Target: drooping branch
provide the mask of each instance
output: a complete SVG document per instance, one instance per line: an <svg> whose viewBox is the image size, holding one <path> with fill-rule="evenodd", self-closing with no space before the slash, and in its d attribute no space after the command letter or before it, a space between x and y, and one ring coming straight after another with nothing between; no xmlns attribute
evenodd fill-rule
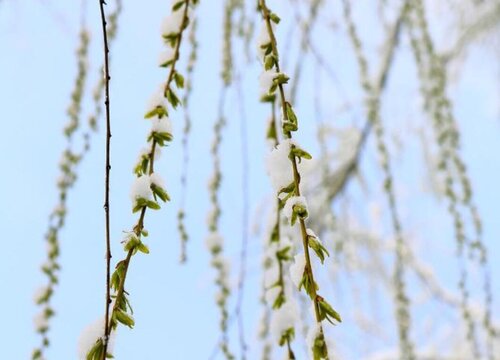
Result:
<svg viewBox="0 0 500 360"><path fill-rule="evenodd" d="M242 85L241 74L236 75L236 83L238 99L238 103L240 108L240 132L241 154L241 166L242 178L241 182L242 202L242 209L241 213L242 225L241 234L240 263L236 304L235 309L235 313L238 318L238 327L240 347L242 358L245 358L247 347L245 336L245 327L243 315L243 305L247 268L247 255L249 235L249 209L250 205L249 200L249 150L247 124L247 118L244 106L244 95Z"/></svg>
<svg viewBox="0 0 500 360"><path fill-rule="evenodd" d="M58 203L49 218L49 226L45 236L48 246L47 259L42 266L42 272L49 278L49 284L39 289L35 296L35 302L44 308L37 318L37 331L44 335L43 345L33 351L32 359L41 359L43 355L43 349L48 346L49 342L47 335L49 328L49 320L54 314L50 303L55 291L55 287L58 281L60 246L59 232L63 229L68 212L67 206L69 191L74 185L78 178L77 167L84 159L90 148L91 134L97 130L97 121L101 114L102 110L101 100L103 96L105 81L101 67L99 69L98 83L93 93L94 109L88 120L88 130L81 129L81 122L82 110L81 105L84 95L88 69L88 56L89 36L85 24L85 14L81 14L82 28L80 34L80 43L77 50L78 72L74 87L71 94L71 103L67 110L69 119L63 130L67 141L66 147L62 153L59 165L60 173L57 184L58 192ZM108 16L108 49L117 35L118 19L122 9L121 0L117 0L114 9ZM82 138L83 149L75 149L74 140L77 135ZM82 6L82 12L86 8Z"/></svg>
<svg viewBox="0 0 500 360"><path fill-rule="evenodd" d="M348 28L348 32L357 58L362 86L367 95L367 118L375 130L377 149L380 155L381 165L384 175L384 188L388 201L392 225L396 239L394 276L395 298L396 316L399 335L400 349L400 356L405 359L415 359L414 346L410 338L409 333L411 320L410 319L409 301L404 280L404 261L403 257L405 245L402 232L402 227L398 212L394 187L394 177L391 169L389 152L385 143L383 126L380 115L380 91L386 81L386 72L382 72L374 88L369 79L368 63L362 51L362 45L351 16L351 8L348 0L343 0L344 16ZM407 0L402 5L396 24L394 38L397 39L401 22L407 10ZM384 59L383 64L390 64L392 56L391 51L388 56Z"/></svg>
<svg viewBox="0 0 500 360"><path fill-rule="evenodd" d="M362 131L354 152L354 156L336 172L329 175L322 185L329 188L329 199L332 203L344 190L349 181L355 173L361 160L362 153L365 147L366 142L372 130L372 123L368 118L362 130ZM373 90L375 97L380 98L385 90L389 74L396 50L399 44L399 40L401 32L403 20L403 12L400 12L393 25L387 35L387 39L384 43L384 50L379 69L373 83L370 86Z"/></svg>
<svg viewBox="0 0 500 360"><path fill-rule="evenodd" d="M308 44L310 44L311 40L311 34L314 25L317 19L321 5L323 0L312 0L309 9L308 18L303 22L302 27L302 31L300 35L300 49L302 53L300 57L296 63L294 68L292 77L293 81L290 92L290 100L293 104L296 99L297 91L299 86L302 69L305 63L305 55L309 48ZM301 18L297 15L296 17L298 22L300 23Z"/></svg>
<svg viewBox="0 0 500 360"><path fill-rule="evenodd" d="M421 92L425 102L425 110L429 113L435 135L435 139L439 152L439 170L444 176L444 194L448 202L448 211L452 218L457 248L460 260L459 270L460 278L458 285L461 295L461 307L463 319L467 326L467 340L471 347L473 355L478 358L481 356L481 347L478 341L476 324L469 301L470 296L467 261L463 250L468 250L469 261L476 263L483 272L484 315L482 321L487 337L486 348L489 359L494 358L493 340L497 332L491 321L492 312L491 308L492 294L488 264L487 250L482 240L482 228L481 219L474 201L471 181L467 172L465 163L460 154L460 135L453 111L452 104L446 93L447 85L447 77L444 60L437 52L429 31L423 2L419 0L412 0L409 5L410 9L405 20L409 30L410 40L421 82ZM466 221L472 223L472 231L470 235L466 229Z"/></svg>
<svg viewBox="0 0 500 360"><path fill-rule="evenodd" d="M469 46L478 38L492 30L500 26L500 3L493 3L493 5L483 5L484 7L491 6L488 9L471 23L467 25L463 31L460 34L458 38L448 51L442 55L442 60L445 64L460 56L467 48Z"/></svg>
<svg viewBox="0 0 500 360"><path fill-rule="evenodd" d="M137 177L132 189L133 212L140 212L136 225L127 233L123 242L126 253L126 258L118 262L110 280L110 285L114 292L114 301L109 319L109 326L104 330L104 334L96 339L91 349L84 349L87 360L101 360L112 355L107 343L111 333L115 331L119 323L132 328L135 324L131 311L128 294L125 290L125 283L132 257L138 252L149 253L148 247L142 242L142 238L148 235L144 225L147 209L159 210L158 198L165 202L170 200L160 176L154 170L155 160L159 153L159 148L167 145L172 139L171 123L168 117L167 102L175 109L181 103L172 86L173 81L181 89L184 84L184 77L175 69L179 57L183 34L189 23L188 11L191 4L195 5L197 0L179 0L172 5L172 13L164 22L162 29L162 35L167 47L166 51L160 56L160 66L169 68L167 80L158 93L153 97L145 117L151 120L151 131L148 137L149 149L140 154L138 163L134 170Z"/></svg>
<svg viewBox="0 0 500 360"><path fill-rule="evenodd" d="M71 102L67 112L69 118L67 123L64 127L64 133L67 142L59 164L60 174L57 184L58 192L58 203L50 215L49 220L49 226L45 236L47 243L47 258L41 268L48 279L48 284L38 289L35 295L35 303L43 308L35 319L36 331L42 335L42 344L33 351L32 356L33 360L43 359L43 352L49 345L48 333L50 326L49 322L54 313L51 303L59 277L60 268L59 263L60 247L59 234L65 223L67 212L67 197L69 189L73 186L77 178L76 168L83 156L73 150L73 139L80 126L81 107L87 75L89 36L84 21L81 26L77 56L78 71L71 97Z"/></svg>
<svg viewBox="0 0 500 360"><path fill-rule="evenodd" d="M311 328L309 348L315 359L328 358L328 349L325 338L322 323L325 319L331 321L341 321L339 315L318 292L319 286L315 281L309 248L313 249L322 262L328 253L312 230L307 228L305 220L308 216L307 203L300 190L301 177L298 167L298 162L304 159L311 159L310 155L296 144L292 139L292 132L298 131L298 120L292 107L285 97L284 85L290 79L280 70L280 61L276 39L273 26L280 21L279 17L269 10L265 0L260 0L259 4L264 23L262 32L258 43L265 71L261 76L261 87L268 93L263 95L263 99L274 97L276 92L279 99L282 112L282 127L284 139L273 151L270 158L274 163L267 166L274 187L281 202L280 206L284 206L284 211L292 226L298 221L300 228L303 253L295 255L295 262L291 270L294 274L292 279L300 290L302 286L311 299L317 324ZM289 161L290 177L282 175L282 160ZM281 199L279 195L283 193L287 194Z"/></svg>
<svg viewBox="0 0 500 360"><path fill-rule="evenodd" d="M105 157L105 198L104 202L105 222L105 236L106 258L106 280L105 303L104 333L109 335L109 308L111 303L110 286L111 249L110 238L110 203L109 199L110 185L111 155L111 125L109 84L111 79L110 75L109 60L109 49L107 33L107 26L106 17L104 9L105 1L99 0L102 30L103 40L104 69L105 85L105 102L106 134ZM105 336L104 341L103 360L105 360L108 346L108 338Z"/></svg>
<svg viewBox="0 0 500 360"><path fill-rule="evenodd" d="M229 273L229 261L224 254L224 243L223 238L219 231L219 221L221 214L221 210L219 202L219 190L221 185L222 175L220 165L220 147L222 140L222 131L226 123L224 113L224 109L227 87L223 86L220 96L218 110L218 118L214 125L214 138L212 142L211 151L213 162L213 172L209 184L209 191L211 207L209 211L208 222L209 230L209 234L206 240L207 247L210 252L212 257L211 264L217 272L216 281L218 292L216 296L216 303L219 308L220 316L219 323L222 334L219 346L226 359L234 359L234 356L229 348L228 334L228 325L229 313L227 308L227 304L231 291L228 279Z"/></svg>
<svg viewBox="0 0 500 360"><path fill-rule="evenodd" d="M194 74L194 67L197 59L198 43L196 38L197 26L197 18L194 16L189 35L189 43L191 47L191 51L188 60L186 82L185 87L185 91L182 102L184 106L184 122L182 142L183 156L183 164L181 176L181 203L177 214L178 228L181 240L181 247L180 262L184 264L187 260L187 244L189 237L185 223L185 206L187 194L189 159L189 140L191 128L190 99Z"/></svg>

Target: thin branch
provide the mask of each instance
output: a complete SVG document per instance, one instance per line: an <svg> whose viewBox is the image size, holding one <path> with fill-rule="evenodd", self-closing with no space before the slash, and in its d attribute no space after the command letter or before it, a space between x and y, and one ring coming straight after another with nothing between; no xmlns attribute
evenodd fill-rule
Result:
<svg viewBox="0 0 500 360"><path fill-rule="evenodd" d="M116 267L120 269L119 274L119 282L116 291L115 300L111 316L111 320L113 320L113 315L116 313L122 312L121 308L124 302L128 305L128 301L124 298L125 291L124 287L131 259L137 248L133 247L127 252L126 258L118 263ZM179 58L180 47L185 26L183 25L180 30L176 38L174 52L170 69L164 89L165 97L170 91L170 87L176 73L176 65ZM141 210L140 216L136 224L133 229L134 234L139 239L144 229L144 223L147 207L143 206ZM153 137L151 141L152 142L149 154L149 169L148 174L151 175L154 173L154 164L157 144L157 140ZM187 24L188 22L188 11L191 0L185 0L183 12L183 19L182 24ZM111 322L106 331L103 338L108 339L112 329L116 327L116 320ZM105 356L108 354L104 351Z"/></svg>
<svg viewBox="0 0 500 360"><path fill-rule="evenodd" d="M403 255L405 244L402 232L402 225L399 216L394 188L394 178L391 167L390 155L384 140L384 128L382 124L380 113L380 99L379 88L375 87L370 83L367 60L362 51L362 45L352 18L349 0L342 0L344 16L348 29L348 33L352 43L359 67L362 86L367 96L367 118L375 129L377 150L380 155L380 165L382 169L384 178L384 188L387 198L392 226L396 239L394 277L396 317L399 335L400 351L400 356L405 359L415 359L414 346L409 335L411 317L404 279L404 266ZM404 18L408 10L408 0L405 0L400 9L400 18ZM386 77L382 73L376 86L383 86L386 82ZM390 64L391 55L382 63ZM399 18L396 24L396 30L401 26Z"/></svg>
<svg viewBox="0 0 500 360"><path fill-rule="evenodd" d="M338 195L343 192L348 182L357 169L361 160L361 156L367 140L372 128L372 123L368 118L362 130L361 136L356 148L353 158L339 170L330 176L325 184L336 184L331 189L329 196L330 201L334 201ZM389 74L394 57L396 48L398 47L403 21L403 12L401 11L396 20L387 37L385 44L385 49L379 71L374 83L370 86L373 90L375 96L379 99L386 87Z"/></svg>
<svg viewBox="0 0 500 360"><path fill-rule="evenodd" d="M500 25L500 3L494 4L494 5L472 23L467 25L466 29L463 31L450 49L442 55L442 59L445 64L451 61L461 55L469 45L473 43L473 41L485 33Z"/></svg>
<svg viewBox="0 0 500 360"><path fill-rule="evenodd" d="M106 159L105 168L105 199L104 203L105 219L105 231L106 253L106 284L105 307L105 334L109 334L109 308L111 303L110 288L111 249L110 240L110 213L109 190L111 164L110 161L111 130L110 109L110 105L109 84L110 80L109 61L109 51L106 24L106 19L104 10L105 0L99 0L100 9L104 51L105 100L106 126L106 140L105 155ZM108 338L107 335L104 339L104 343L103 360L106 359L108 343Z"/></svg>
<svg viewBox="0 0 500 360"><path fill-rule="evenodd" d="M197 25L198 21L196 17L192 20L192 23L189 35L189 41L191 48L189 56L187 68L186 87L182 102L184 107L184 122L182 142L183 162L181 176L181 193L180 206L177 214L178 228L181 240L180 262L184 264L187 260L187 244L189 237L185 222L185 208L188 186L188 173L190 157L189 154L189 142L191 127L190 100L192 93L192 85L194 76L193 72L197 57L198 43L196 37Z"/></svg>
<svg viewBox="0 0 500 360"><path fill-rule="evenodd" d="M286 140L290 142L290 152L288 156L292 166L293 181L289 186L288 197L293 196L300 200L301 195L300 188L301 176L298 170L298 162L302 158L296 153L299 151L305 152L299 148L292 142L292 131L298 130L297 118L293 111L292 105L287 100L285 94L283 84L289 79L286 75L281 73L280 66L277 42L271 22L279 22L279 18L267 8L266 0L260 0L260 7L262 15L269 38L269 43L264 45L260 44L261 48L267 47L266 51L269 55L263 55L264 70L272 69L276 72L277 77L273 79L273 86L277 87L279 93L280 103L282 111L283 135ZM341 321L340 315L328 304L323 297L318 294L319 287L315 281L309 249L310 244L309 231L306 227L305 220L306 216L296 214L292 204L291 226L297 218L299 223L305 262L302 272L302 278L298 286L299 290L303 286L306 292L311 299L314 310L316 322L316 326L312 328L314 337L311 349L315 355L315 357L319 355L325 358L329 357L328 347L324 335L322 320L326 319L330 321L334 320ZM323 259L319 254L322 250L315 250L318 256Z"/></svg>
<svg viewBox="0 0 500 360"><path fill-rule="evenodd" d="M267 30L271 39L272 51L277 59L279 59L276 39L272 28L269 9L267 7L265 0L260 0L260 3L262 10L263 17L266 23ZM306 271L308 271L311 278L312 283L314 283L314 277L311 264L305 223L303 219L299 218L301 232L304 252L306 260ZM286 99L283 85L279 83L278 87L280 99L280 103L282 108L283 122L288 121L287 106L287 101ZM296 190L296 195L300 197L300 175L298 171L296 155L294 155L291 159L293 170L293 174ZM316 290L315 286L311 286L316 319L318 323L321 323ZM281 73L279 61L275 61L276 72ZM289 132L285 135L291 139L291 133Z"/></svg>
<svg viewBox="0 0 500 360"><path fill-rule="evenodd" d="M244 96L242 86L241 73L239 73L236 79L238 102L240 109L240 126L242 178L241 186L243 202L242 203L242 226L240 258L240 268L238 284L238 293L236 305L236 313L238 317L238 326L240 346L242 355L244 359L247 347L244 332L244 322L242 309L243 305L245 280L246 276L248 239L249 207L249 166L248 143L247 120L244 105Z"/></svg>
<svg viewBox="0 0 500 360"><path fill-rule="evenodd" d="M302 23L303 31L301 32L301 36L300 45L301 55L296 63L293 73L292 77L293 81L290 92L290 100L293 104L296 98L298 87L303 66L305 63L305 56L301 56L306 54L309 48L309 44L311 41L310 36L315 22L319 13L319 8L323 0L312 0L309 10L308 18ZM297 10L296 15L297 23L301 23L300 13Z"/></svg>

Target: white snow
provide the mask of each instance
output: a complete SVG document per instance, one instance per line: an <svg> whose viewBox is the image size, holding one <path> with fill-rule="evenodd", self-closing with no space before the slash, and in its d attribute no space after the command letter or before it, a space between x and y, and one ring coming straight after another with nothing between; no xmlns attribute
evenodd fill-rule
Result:
<svg viewBox="0 0 500 360"><path fill-rule="evenodd" d="M268 268L264 271L264 285L266 289L270 288L278 282L280 278L279 275L279 266L277 262L275 262Z"/></svg>
<svg viewBox="0 0 500 360"><path fill-rule="evenodd" d="M34 296L34 302L38 304L41 300L42 299L47 296L48 292L50 291L50 287L48 286L41 286L35 291Z"/></svg>
<svg viewBox="0 0 500 360"><path fill-rule="evenodd" d="M174 60L175 54L174 50L171 48L166 48L166 50L162 51L159 56L158 61L158 65L160 66L164 66L169 62L173 60Z"/></svg>
<svg viewBox="0 0 500 360"><path fill-rule="evenodd" d="M320 323L315 323L311 325L307 333L306 340L306 342L307 347L312 359L313 349L314 343L316 339L320 335L321 331L321 327Z"/></svg>
<svg viewBox="0 0 500 360"><path fill-rule="evenodd" d="M151 185L150 177L147 175L143 175L137 178L136 178L131 188L130 196L133 203L135 207L136 199L144 199L148 200L152 198L152 193L150 185Z"/></svg>
<svg viewBox="0 0 500 360"><path fill-rule="evenodd" d="M266 159L266 170L271 181L272 186L276 193L292 183L294 179L293 176L292 165L289 157L291 146L291 141L288 139L283 141L269 153Z"/></svg>
<svg viewBox="0 0 500 360"><path fill-rule="evenodd" d="M291 328L293 328L299 319L299 312L298 307L296 303L293 298L288 298L287 300L280 308L273 311L270 326L270 332L274 339L279 342L284 332Z"/></svg>
<svg viewBox="0 0 500 360"><path fill-rule="evenodd" d="M43 310L35 316L33 320L34 321L35 329L38 331L42 331L48 327L48 319L45 313L45 310Z"/></svg>
<svg viewBox="0 0 500 360"><path fill-rule="evenodd" d="M136 166L140 165L144 159L145 159L150 156L149 155L151 151L151 148L149 147L143 147L139 152L136 162ZM155 161L159 159L161 155L161 148L158 146L155 147L155 152L154 157L155 155Z"/></svg>
<svg viewBox="0 0 500 360"><path fill-rule="evenodd" d="M153 186L153 184L156 186L162 189L164 189L164 181L160 174L156 173L151 174L150 177L150 181Z"/></svg>
<svg viewBox="0 0 500 360"><path fill-rule="evenodd" d="M167 133L171 135L172 135L172 126L171 122L169 118L165 116L161 118L156 117L152 119L151 133L155 132L158 133Z"/></svg>
<svg viewBox="0 0 500 360"><path fill-rule="evenodd" d="M135 233L133 232L127 232L124 237L122 241L124 247L126 247L129 242L137 240L137 237Z"/></svg>
<svg viewBox="0 0 500 360"><path fill-rule="evenodd" d="M161 26L161 32L162 36L168 36L170 35L179 33L182 24L183 18L183 10L178 10L173 12L165 18L164 19Z"/></svg>
<svg viewBox="0 0 500 360"><path fill-rule="evenodd" d="M323 244L320 238L316 235L312 229L308 228L307 228L306 232L308 236L312 237L319 243L323 245Z"/></svg>
<svg viewBox="0 0 500 360"><path fill-rule="evenodd" d="M259 53L259 57L263 62L264 58L265 52L262 46L265 46L271 43L271 39L268 31L267 26L265 21L263 21L259 35L258 35L256 44L257 50L258 55Z"/></svg>
<svg viewBox="0 0 500 360"><path fill-rule="evenodd" d="M306 200L304 196L292 196L287 200L283 209L283 213L290 221L292 218L293 210L294 206L300 206L304 208L307 212L307 204Z"/></svg>
<svg viewBox="0 0 500 360"><path fill-rule="evenodd" d="M164 85L160 85L157 91L153 93L153 94L149 100L146 109L146 113L148 113L154 110L158 107L161 107L166 108L167 106L166 100L164 96Z"/></svg>
<svg viewBox="0 0 500 360"><path fill-rule="evenodd" d="M78 343L78 358L81 360L85 360L88 353L92 348L98 339L104 337L104 317L98 319L94 322L87 326L82 332L79 338ZM108 353L112 353L114 342L115 335L112 331L108 343Z"/></svg>
<svg viewBox="0 0 500 360"><path fill-rule="evenodd" d="M266 290L264 295L266 303L271 306L273 305L280 292L280 287L274 287Z"/></svg>
<svg viewBox="0 0 500 360"><path fill-rule="evenodd" d="M209 233L205 240L205 243L208 250L213 251L216 249L220 249L223 245L224 244L224 240L222 236L217 232L212 232L210 233Z"/></svg>
<svg viewBox="0 0 500 360"><path fill-rule="evenodd" d="M290 270L290 278L297 288L299 288L303 275L305 268L306 262L305 257L303 252L296 254L294 258L294 262L290 267L289 272Z"/></svg>
<svg viewBox="0 0 500 360"><path fill-rule="evenodd" d="M259 77L260 91L261 96L265 96L270 94L270 88L272 87L274 79L278 76L278 74L275 69L269 69L271 70L266 70L261 73Z"/></svg>

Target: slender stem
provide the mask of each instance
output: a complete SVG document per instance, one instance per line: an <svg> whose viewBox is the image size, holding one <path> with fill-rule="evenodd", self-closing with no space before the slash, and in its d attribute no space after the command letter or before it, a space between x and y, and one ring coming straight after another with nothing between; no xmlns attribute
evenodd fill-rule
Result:
<svg viewBox="0 0 500 360"><path fill-rule="evenodd" d="M396 48L398 48L404 15L404 11L401 11L392 28L387 35L387 39L385 42L385 51L383 55L378 74L373 84L369 84L369 88L373 90L374 96L377 100L381 98L382 94L386 87L389 74L391 70ZM330 177L326 179L324 185L333 184L329 197L330 201L334 201L339 194L343 192L349 181L356 170L361 159L362 153L369 135L372 129L372 121L368 118L361 132L361 137L356 147L355 154L345 168L339 173L332 174L337 178L337 180ZM360 53L361 49L357 49L358 57L365 57Z"/></svg>
<svg viewBox="0 0 500 360"><path fill-rule="evenodd" d="M130 249L127 253L126 257L123 261L123 274L120 279L120 282L117 289L115 302L113 308L113 313L117 310L123 296L126 278L131 259L134 253L134 249ZM176 64L179 57L179 51L184 29L183 27L179 33L174 50L174 61L171 66L164 89L165 93L170 90L170 85L174 77ZM144 227L144 223L147 207L143 207L136 225L134 226L133 230L137 237L140 237ZM154 172L155 150L158 142L153 138L151 145L150 158L149 175L153 174ZM183 22L187 22L187 16L190 0L186 0L183 15ZM108 339L111 332L111 326L108 325L105 332L105 338ZM104 351L104 356L106 356L106 351Z"/></svg>
<svg viewBox="0 0 500 360"><path fill-rule="evenodd" d="M274 146L276 147L279 143L279 130L275 112L276 102L274 98L271 105L272 109L272 125L274 129L276 135L274 139ZM283 262L281 258L277 257L278 264L279 270L279 280L280 292L279 296L285 297L285 290ZM280 200L278 197L276 200L276 237L280 243L281 237L281 221ZM295 359L295 356L291 347L291 342L290 337L286 337L286 341L288 356L289 360L291 359Z"/></svg>
<svg viewBox="0 0 500 360"><path fill-rule="evenodd" d="M191 48L190 54L188 59L186 85L184 95L182 102L184 107L184 122L182 143L183 155L181 178L181 192L179 209L177 214L179 235L181 239L181 246L180 263L183 264L187 262L187 244L189 237L185 224L185 214L186 200L188 189L188 174L190 158L189 151L189 142L191 127L191 116L189 107L192 94L193 74L194 69L197 58L197 53L198 43L196 37L198 20L194 16L188 38Z"/></svg>
<svg viewBox="0 0 500 360"><path fill-rule="evenodd" d="M401 6L399 16L396 21L393 32L389 40L394 46L390 45L382 64L382 70L374 87L369 80L368 71L368 63L362 51L362 45L357 33L351 14L350 3L346 0L342 0L344 16L348 27L348 31L356 56L359 67L361 82L364 90L367 94L367 118L374 128L376 136L376 145L381 159L380 163L384 176L384 190L387 197L391 221L395 237L395 261L393 277L394 276L396 317L399 335L401 357L408 359L415 359L414 346L409 335L411 316L404 278L404 265L403 256L405 244L402 232L402 226L398 212L394 187L394 179L388 150L384 140L384 130L380 116L380 101L381 89L385 86L387 79L387 72L391 62L395 45L401 28L402 21L408 9L409 0L405 0Z"/></svg>
<svg viewBox="0 0 500 360"><path fill-rule="evenodd" d="M271 24L270 14L266 4L265 0L260 0L263 15L269 35L270 35L271 41L272 51L277 60L275 64L276 72L280 72L278 51L276 43L276 39ZM303 219L299 218L302 240L306 263L305 271L309 273L311 281L314 285L314 277L309 252L307 232L305 222ZM292 156L291 159L293 169L293 173L296 191L296 195L300 197L300 173L298 172L296 156ZM288 117L286 109L287 103L284 90L283 85L279 83L278 88L284 121L288 120ZM318 298L315 286L311 286L311 290L314 306L316 320L320 325L322 331L318 301ZM292 138L291 132L286 132L285 136L290 139Z"/></svg>
<svg viewBox="0 0 500 360"><path fill-rule="evenodd" d="M106 287L105 310L105 322L104 331L106 335L104 338L104 343L103 360L106 358L107 352L109 328L109 307L111 302L110 291L110 265L112 254L111 256L110 235L110 211L109 194L110 172L111 167L110 162L111 123L110 118L110 108L109 85L110 78L109 65L109 51L106 27L106 19L104 10L105 0L99 0L102 28L104 48L105 80L105 101L106 123L106 146L105 150L106 154L105 175L105 200L104 204L105 218L105 230L106 252Z"/></svg>
<svg viewBox="0 0 500 360"><path fill-rule="evenodd" d="M240 129L242 168L242 180L241 187L243 200L242 203L242 226L240 260L240 268L238 284L238 294L236 307L238 316L238 324L239 338L242 357L244 359L247 348L244 331L244 322L242 308L243 308L244 290L246 274L247 260L248 234L248 228L249 216L248 212L249 206L249 185L248 180L249 176L248 142L246 111L245 113L243 94L241 80L241 74L238 74L237 83L238 102L240 106L240 115L241 125Z"/></svg>

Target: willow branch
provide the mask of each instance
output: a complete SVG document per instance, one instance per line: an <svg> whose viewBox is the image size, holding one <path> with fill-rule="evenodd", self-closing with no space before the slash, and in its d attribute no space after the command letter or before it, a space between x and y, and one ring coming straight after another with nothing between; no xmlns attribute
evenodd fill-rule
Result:
<svg viewBox="0 0 500 360"><path fill-rule="evenodd" d="M405 244L402 232L402 225L399 216L394 188L394 178L392 172L390 161L389 152L384 140L384 128L380 116L380 87L386 83L386 76L380 76L375 88L370 82L368 75L368 64L366 58L362 52L362 45L357 33L351 14L351 8L348 0L342 0L344 17L347 24L349 36L351 40L356 56L358 62L362 86L367 95L367 118L375 129L376 137L376 146L381 158L380 163L384 176L384 188L387 198L392 226L396 239L394 277L396 317L399 335L400 351L400 356L405 359L415 359L414 347L409 335L410 323L410 318L409 301L406 291L404 280L404 267L403 256ZM405 0L400 9L400 18L403 19L408 11L408 0ZM398 19L395 29L401 28L400 20ZM382 63L391 64L388 60Z"/></svg>
<svg viewBox="0 0 500 360"><path fill-rule="evenodd" d="M329 197L330 201L334 201L344 190L351 177L355 174L361 160L362 153L372 128L372 123L368 118L362 130L360 139L358 142L353 158L337 172L328 177L327 182L323 185L334 184L330 191ZM379 100L386 87L388 78L392 65L395 53L399 43L403 20L403 11L401 11L395 21L393 26L389 32L385 44L385 50L380 67L374 82L370 85L375 95Z"/></svg>
<svg viewBox="0 0 500 360"><path fill-rule="evenodd" d="M320 307L319 303L325 300L317 294L317 287L314 276L309 250L309 242L306 225L303 216L298 216L302 241L302 246L304 251L305 265L304 272L312 285L308 287L307 291L313 303L314 310L316 321L319 331L320 336L324 339L324 333L322 325L322 316L320 313ZM271 52L274 57L274 67L277 74L281 73L279 61L279 53L277 47L277 43L271 22L271 14L266 4L266 0L260 0L260 6L270 40ZM288 108L290 105L286 98L284 90L283 84L281 81L277 83L280 103L282 109L283 123L290 123ZM300 183L301 179L297 164L297 155L291 151L289 157L292 164L293 175L294 191L296 196L300 197ZM284 129L283 133L286 139L292 139L291 131ZM324 356L328 357L328 350L325 343L321 350ZM293 150L295 145L291 145Z"/></svg>
<svg viewBox="0 0 500 360"><path fill-rule="evenodd" d="M241 150L241 160L242 180L241 184L242 198L242 211L241 215L242 219L241 247L240 254L240 264L238 284L238 292L235 312L238 317L238 322L239 340L243 359L247 348L244 331L244 322L242 309L243 305L245 281L246 277L247 257L248 240L249 206L249 185L248 183L249 173L248 134L247 129L247 120L244 105L244 97L242 86L241 74L237 74L236 81L238 101L240 108L240 128Z"/></svg>
<svg viewBox="0 0 500 360"><path fill-rule="evenodd" d="M118 263L117 266L122 266L122 272L116 293L111 318L113 318L113 314L119 310L120 305L123 301L124 290L126 279L131 261L135 248L131 248L127 253L126 258ZM180 29L175 45L173 59L164 89L165 94L170 91L171 84L174 79L174 75L176 72L176 65L179 58L180 47L185 26ZM144 224L147 207L143 206L139 218L133 229L134 233L139 239L144 228ZM152 141L149 156L150 157L148 174L150 175L154 173L155 152L157 144L157 140L153 137ZM188 13L189 5L191 0L185 0L183 12L183 24L186 24L188 20ZM106 339L109 338L113 326L108 326L104 335ZM104 356L106 356L106 352L104 352Z"/></svg>
<svg viewBox="0 0 500 360"><path fill-rule="evenodd" d="M109 334L109 307L111 302L110 287L111 248L110 241L110 211L109 194L110 172L111 167L110 160L111 131L110 110L109 81L110 83L109 58L109 51L106 24L106 19L104 10L105 0L99 0L100 9L104 51L105 101L106 125L106 140L105 155L106 159L105 164L105 199L104 203L105 219L105 231L106 253L106 284L105 307L105 334ZM107 353L108 339L107 336L104 340L104 345L103 360L105 359Z"/></svg>

